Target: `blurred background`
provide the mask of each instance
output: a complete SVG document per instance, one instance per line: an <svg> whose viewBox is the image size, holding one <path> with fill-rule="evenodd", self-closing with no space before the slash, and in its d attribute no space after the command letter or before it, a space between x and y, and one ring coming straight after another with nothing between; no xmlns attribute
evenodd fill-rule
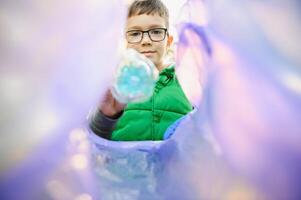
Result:
<svg viewBox="0 0 301 200"><path fill-rule="evenodd" d="M185 93L198 109L195 115L177 130L193 134L208 133L208 141L216 149L215 153L196 158L189 156L179 161L188 163L189 172L185 177L195 187L190 189L203 191L195 195L201 199L300 199L301 170L301 54L301 29L300 12L301 4L298 0L240 1L227 0L223 1L189 0L163 0L170 12L172 26L170 31L176 38L171 58L177 63L177 72ZM0 199L73 199L80 200L101 199L98 189L95 185L91 174L89 141L85 132L86 117L91 109L96 106L100 98L112 81L119 56L118 52L123 40L123 28L126 17L126 7L129 2L120 0L102 1L89 0L85 1L4 1L0 2L0 121L1 127L0 150ZM197 144L201 141L190 138L183 140L183 149L194 148L192 152L207 152L207 147ZM226 163L232 173L223 169L222 164L213 171L211 165L202 165L210 156L222 157L222 163ZM231 187L226 187L218 177L223 177L223 183L232 183ZM206 172L207 176L199 173Z"/></svg>

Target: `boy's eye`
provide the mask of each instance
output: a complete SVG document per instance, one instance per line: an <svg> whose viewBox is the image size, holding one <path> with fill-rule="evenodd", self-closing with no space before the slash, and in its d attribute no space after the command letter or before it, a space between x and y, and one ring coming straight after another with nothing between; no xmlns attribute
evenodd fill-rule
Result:
<svg viewBox="0 0 301 200"><path fill-rule="evenodd" d="M155 30L151 30L150 33L155 35L159 35L163 33L163 30L159 29L153 29Z"/></svg>
<svg viewBox="0 0 301 200"><path fill-rule="evenodd" d="M141 32L139 31L131 31L133 32L129 32L128 35L132 37L136 37L141 35Z"/></svg>

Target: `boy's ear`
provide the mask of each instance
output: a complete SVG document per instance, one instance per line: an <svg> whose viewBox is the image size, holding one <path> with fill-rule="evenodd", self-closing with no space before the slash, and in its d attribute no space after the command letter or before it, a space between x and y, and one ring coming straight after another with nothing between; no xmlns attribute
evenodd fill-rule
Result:
<svg viewBox="0 0 301 200"><path fill-rule="evenodd" d="M173 36L172 35L168 35L167 41L167 45L170 46L172 44L173 40Z"/></svg>

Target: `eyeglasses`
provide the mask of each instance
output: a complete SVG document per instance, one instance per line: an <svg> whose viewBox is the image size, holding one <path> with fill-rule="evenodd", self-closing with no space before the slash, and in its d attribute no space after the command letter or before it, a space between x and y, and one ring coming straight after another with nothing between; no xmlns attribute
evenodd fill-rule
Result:
<svg viewBox="0 0 301 200"><path fill-rule="evenodd" d="M142 41L144 34L144 33L148 33L148 35L151 41L155 42L159 42L164 40L166 36L167 30L166 28L153 28L155 29L146 30L148 31L134 30L126 32L126 38L128 42L129 43L136 44L134 43L139 43Z"/></svg>

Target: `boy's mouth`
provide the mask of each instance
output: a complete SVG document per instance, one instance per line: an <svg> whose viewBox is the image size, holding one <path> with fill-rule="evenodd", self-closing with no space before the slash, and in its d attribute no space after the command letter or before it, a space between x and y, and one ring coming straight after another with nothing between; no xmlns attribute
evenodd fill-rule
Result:
<svg viewBox="0 0 301 200"><path fill-rule="evenodd" d="M141 51L143 52L139 52L141 53L146 56L146 57L151 56L156 52L154 51Z"/></svg>

